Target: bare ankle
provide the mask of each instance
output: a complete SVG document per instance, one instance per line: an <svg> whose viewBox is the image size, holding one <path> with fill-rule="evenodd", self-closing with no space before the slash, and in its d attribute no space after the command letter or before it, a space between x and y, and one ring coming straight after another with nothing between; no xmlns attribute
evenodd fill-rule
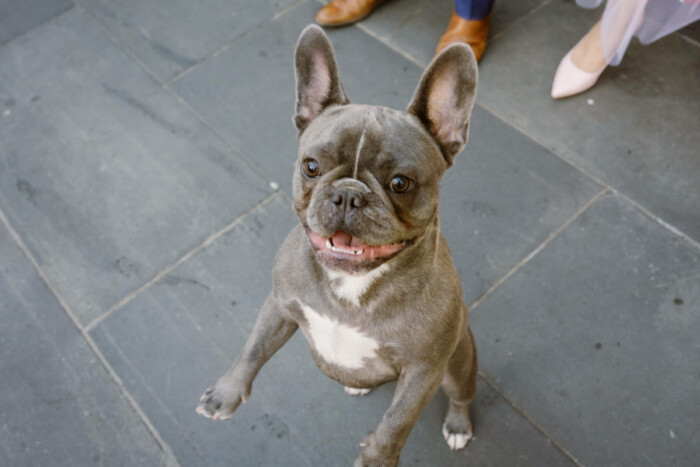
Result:
<svg viewBox="0 0 700 467"><path fill-rule="evenodd" d="M595 72L607 64L601 45L601 37L600 33L601 27L601 23L599 20L593 27L579 42L572 51L571 60L581 70L591 73Z"/></svg>

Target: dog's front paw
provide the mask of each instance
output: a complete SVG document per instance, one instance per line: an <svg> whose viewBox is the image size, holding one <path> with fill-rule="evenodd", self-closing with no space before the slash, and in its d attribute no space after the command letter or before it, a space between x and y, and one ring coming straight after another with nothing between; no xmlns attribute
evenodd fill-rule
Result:
<svg viewBox="0 0 700 467"><path fill-rule="evenodd" d="M458 406L451 404L442 429L443 436L451 450L459 450L464 448L473 436L472 427L468 412L467 406Z"/></svg>
<svg viewBox="0 0 700 467"><path fill-rule="evenodd" d="M232 417L234 412L241 402L245 403L250 393L249 389L242 390L238 385L219 381L216 385L211 387L204 392L196 409L197 413L209 418L216 420L224 420Z"/></svg>
<svg viewBox="0 0 700 467"><path fill-rule="evenodd" d="M450 449L455 450L459 450L464 448L472 437L472 433L471 430L465 433L453 431L448 428L447 424L443 424L443 435Z"/></svg>
<svg viewBox="0 0 700 467"><path fill-rule="evenodd" d="M385 446L381 447L374 434L369 434L361 444L363 450L354 463L354 467L396 467L398 464L400 451L400 447Z"/></svg>

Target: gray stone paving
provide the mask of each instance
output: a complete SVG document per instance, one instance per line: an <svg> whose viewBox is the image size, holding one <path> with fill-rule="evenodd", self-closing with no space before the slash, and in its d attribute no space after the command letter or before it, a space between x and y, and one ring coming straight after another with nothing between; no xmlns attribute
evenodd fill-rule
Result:
<svg viewBox="0 0 700 467"><path fill-rule="evenodd" d="M208 0L204 1L46 0L30 2L0 1L0 389L0 465L308 465L351 466L363 436L373 430L393 396L391 383L362 398L351 398L315 367L303 338L295 336L260 372L251 398L230 421L217 423L198 416L194 409L201 391L224 371L241 348L271 284L270 267L278 245L296 222L289 199L296 140L291 120L294 97L292 53L296 38L321 4L315 0ZM400 460L406 466L695 465L700 455L700 339L700 140L696 123L700 109L698 24L646 48L634 43L620 66L607 70L591 92L561 102L549 99L549 85L559 60L599 15L558 0L498 1L490 43L480 67L480 87L468 147L442 181L442 224L459 271L479 351L481 375L473 413L476 437L464 451L450 452L439 433L446 397L437 395L414 428ZM353 102L405 107L450 15L451 0L392 0L359 25L331 31L345 87Z"/></svg>

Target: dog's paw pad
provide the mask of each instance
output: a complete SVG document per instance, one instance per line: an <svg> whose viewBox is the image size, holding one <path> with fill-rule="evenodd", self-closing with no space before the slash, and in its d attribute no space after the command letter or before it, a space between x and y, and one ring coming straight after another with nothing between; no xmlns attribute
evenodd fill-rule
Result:
<svg viewBox="0 0 700 467"><path fill-rule="evenodd" d="M445 423L442 431L445 439L450 449L455 450L459 450L464 448L472 437L472 432L464 433L458 433L450 432L450 431Z"/></svg>
<svg viewBox="0 0 700 467"><path fill-rule="evenodd" d="M201 397L198 405L196 409L197 413L207 418L215 420L225 420L231 418L235 409L238 405L239 402L232 403L215 392L214 388L209 388Z"/></svg>
<svg viewBox="0 0 700 467"><path fill-rule="evenodd" d="M348 387L344 387L345 392L350 395L355 396L363 396L371 392L371 389L352 388Z"/></svg>

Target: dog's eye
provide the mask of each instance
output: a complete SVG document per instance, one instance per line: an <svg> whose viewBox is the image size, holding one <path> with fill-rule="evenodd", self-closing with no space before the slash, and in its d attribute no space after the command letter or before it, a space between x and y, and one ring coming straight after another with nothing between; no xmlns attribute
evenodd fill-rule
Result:
<svg viewBox="0 0 700 467"><path fill-rule="evenodd" d="M320 167L317 161L312 159L308 159L303 162L302 167L303 173L309 178L314 178L320 175L321 172Z"/></svg>
<svg viewBox="0 0 700 467"><path fill-rule="evenodd" d="M410 190L412 186L412 181L408 178L404 176L398 175L391 179L389 186L390 190L396 193L404 193Z"/></svg>

